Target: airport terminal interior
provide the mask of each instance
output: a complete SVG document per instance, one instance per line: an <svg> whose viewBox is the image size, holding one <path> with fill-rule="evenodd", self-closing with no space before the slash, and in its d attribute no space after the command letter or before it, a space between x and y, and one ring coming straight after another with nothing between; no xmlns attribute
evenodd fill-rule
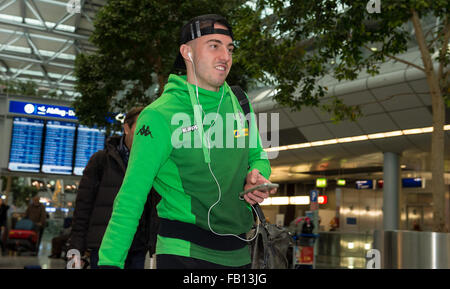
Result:
<svg viewBox="0 0 450 289"><path fill-rule="evenodd" d="M431 163L432 107L430 91L425 74L401 62L387 61L381 64L380 74L373 76L361 72L356 80L339 82L331 77L325 77L320 81L328 86L328 91L348 104L362 106L362 116L354 122L350 121L333 122L329 114L315 107L304 107L299 112L279 105L273 99L275 88L261 85L247 92L261 124L267 120L265 129L260 127L262 142L269 156L272 170L270 181L280 185L277 192L264 201L261 206L268 222L287 228L294 234L300 235L307 218L313 222L313 252L309 259L298 256L300 246L293 246L288 257L292 269L302 265L317 268L367 268L368 252L375 248L381 251L383 268L450 268L449 233L433 233L433 204ZM47 213L47 222L38 252L3 250L0 259L0 269L32 267L64 269L66 265L64 250L59 258L50 258L53 238L61 234L65 218L73 215L77 191L84 168L93 153L104 148L106 134L104 130L85 126L78 123L72 104L76 97L74 69L76 54L93 52L96 48L88 41L96 14L106 1L85 1L80 13L66 13L66 1L0 1L0 75L2 80L34 81L43 93L57 88L57 96L53 98L11 94L0 91L0 184L2 201L9 205L6 229L10 231L23 216L33 194L37 194ZM445 128L445 197L446 225L450 226L450 108L446 108ZM398 56L418 65L423 64L417 43L411 43L407 53ZM413 250L433 251L440 256L433 259L408 259L407 253ZM384 232L386 225L383 219L388 214L396 214L398 221L394 232ZM386 197L399 202L395 208L385 208ZM154 259L147 255L146 268L154 268ZM5 244L9 236L6 231L2 237ZM59 142L70 138L74 142ZM384 255L389 249L391 256ZM319 195L316 200L311 193ZM434 23L432 18L427 25ZM324 102L332 99L325 97Z"/></svg>

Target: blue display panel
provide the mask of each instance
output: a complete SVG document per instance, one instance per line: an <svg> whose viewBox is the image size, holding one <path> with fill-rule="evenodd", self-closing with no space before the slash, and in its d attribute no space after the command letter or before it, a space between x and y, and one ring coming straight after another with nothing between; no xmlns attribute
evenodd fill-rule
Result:
<svg viewBox="0 0 450 289"><path fill-rule="evenodd" d="M348 218L350 217L346 218L346 224L351 225L356 225L357 223L357 218Z"/></svg>
<svg viewBox="0 0 450 289"><path fill-rule="evenodd" d="M47 121L44 150L42 169L42 172L56 174L72 174L72 161L73 157L74 143L76 124L72 123L57 121Z"/></svg>
<svg viewBox="0 0 450 289"><path fill-rule="evenodd" d="M40 166L40 162L44 121L37 119L32 119L20 117L15 117L13 120L13 128L12 133L10 155L8 169L12 171L35 172L39 172Z"/></svg>
<svg viewBox="0 0 450 289"><path fill-rule="evenodd" d="M77 120L74 109L70 107L54 105L44 104L29 102L15 101L11 100L9 104L9 112L12 113L38 116L49 117L61 118L68 119Z"/></svg>
<svg viewBox="0 0 450 289"><path fill-rule="evenodd" d="M359 189L371 189L375 188L373 186L373 180L360 180L356 181L356 188Z"/></svg>
<svg viewBox="0 0 450 289"><path fill-rule="evenodd" d="M422 178L403 178L402 181L402 187L405 188L423 188L425 187L422 181Z"/></svg>
<svg viewBox="0 0 450 289"><path fill-rule="evenodd" d="M82 175L85 167L93 154L98 151L104 149L105 143L105 131L94 128L90 128L86 126L81 125L78 127L77 144L75 158L74 175Z"/></svg>

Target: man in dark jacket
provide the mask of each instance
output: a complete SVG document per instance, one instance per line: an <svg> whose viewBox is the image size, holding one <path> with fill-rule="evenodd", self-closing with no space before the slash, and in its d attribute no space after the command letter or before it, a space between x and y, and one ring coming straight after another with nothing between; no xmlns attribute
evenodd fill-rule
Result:
<svg viewBox="0 0 450 289"><path fill-rule="evenodd" d="M126 170L130 151L132 144L137 118L144 107L130 109L124 120L124 135L107 138L106 148L94 154L90 159L84 171L78 189L72 229L69 243L71 248L79 250L82 256L88 248L90 252L90 262L91 268L98 268L98 252L104 234L111 216L115 198L121 186ZM145 259L148 250L152 255L155 250L157 223L157 219L155 211L156 203L148 199L144 206L144 210L126 260L125 268L132 269L144 269ZM148 198L158 199L156 192L151 192Z"/></svg>
<svg viewBox="0 0 450 289"><path fill-rule="evenodd" d="M8 226L7 225L7 212L9 208L9 206L4 203L3 199L0 198L0 243L1 245L2 255L5 255L6 252L5 247L7 230Z"/></svg>
<svg viewBox="0 0 450 289"><path fill-rule="evenodd" d="M33 222L35 226L35 230L38 234L38 240L36 246L36 250L35 254L37 255L39 250L39 248L41 241L47 218L46 210L44 205L40 203L40 198L39 196L35 196L32 198L32 202L28 207L25 213L25 218L29 219Z"/></svg>

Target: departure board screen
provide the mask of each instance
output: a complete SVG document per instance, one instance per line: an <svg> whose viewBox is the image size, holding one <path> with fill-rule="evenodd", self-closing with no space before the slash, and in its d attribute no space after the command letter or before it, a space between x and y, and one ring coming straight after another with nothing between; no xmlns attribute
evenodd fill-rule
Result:
<svg viewBox="0 0 450 289"><path fill-rule="evenodd" d="M90 128L86 126L81 125L78 127L77 142L75 157L74 175L82 175L85 167L93 154L98 151L104 149L105 143L105 131L94 128Z"/></svg>
<svg viewBox="0 0 450 289"><path fill-rule="evenodd" d="M34 119L19 117L15 117L13 120L13 125L11 143L10 157L8 167L8 169L12 171L35 172L39 172L40 166L40 162L44 121L39 119Z"/></svg>
<svg viewBox="0 0 450 289"><path fill-rule="evenodd" d="M43 157L42 172L46 173L61 174L72 174L72 164L76 124L72 123L50 120L47 121L45 137L44 153Z"/></svg>

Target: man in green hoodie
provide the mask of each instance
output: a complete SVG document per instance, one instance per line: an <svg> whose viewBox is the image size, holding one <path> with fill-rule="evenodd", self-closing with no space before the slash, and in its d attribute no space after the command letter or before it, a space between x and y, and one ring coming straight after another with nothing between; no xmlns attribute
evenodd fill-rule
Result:
<svg viewBox="0 0 450 289"><path fill-rule="evenodd" d="M111 267L122 268L149 191L152 185L162 198L157 208L160 221L156 250L157 258L157 268L211 269L226 268L248 268L251 261L247 235L254 222L251 204L259 203L269 196L268 192L254 191L239 199L239 192L259 184L268 183L271 170L267 155L263 150L252 107L248 124L242 116L243 111L236 97L225 81L232 64L233 36L231 27L223 17L212 14L196 17L182 27L179 54L174 66L186 69L187 76L170 75L161 97L144 109L138 118L135 137L125 178L114 203L113 212L99 251L99 264L102 268Z"/></svg>

